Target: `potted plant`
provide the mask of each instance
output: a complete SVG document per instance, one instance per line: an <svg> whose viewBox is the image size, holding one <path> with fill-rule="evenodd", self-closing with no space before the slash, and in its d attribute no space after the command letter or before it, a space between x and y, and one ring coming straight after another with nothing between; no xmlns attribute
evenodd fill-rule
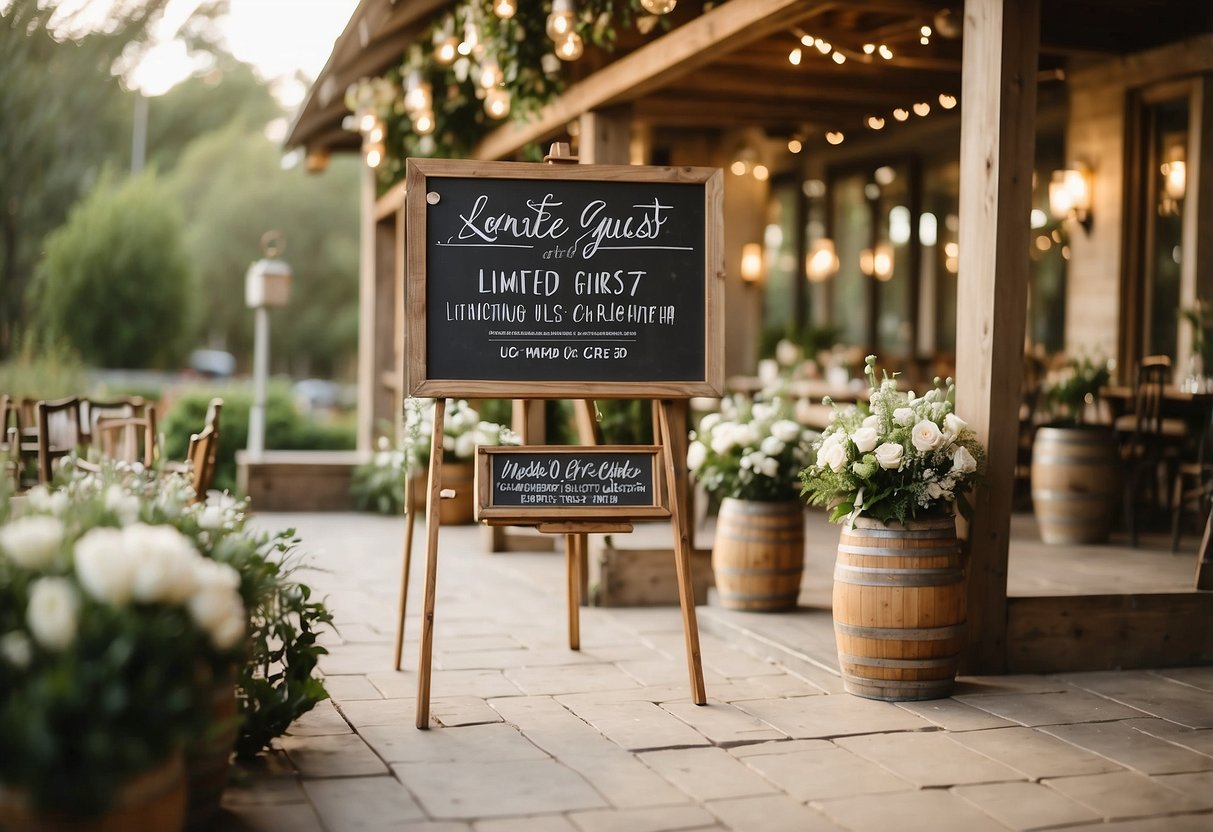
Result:
<svg viewBox="0 0 1213 832"><path fill-rule="evenodd" d="M725 608L772 611L796 607L803 567L804 544L803 507L796 498L796 474L809 458L809 446L813 435L792 418L791 405L781 397L763 403L736 396L722 400L721 412L706 414L690 437L688 464L691 474L707 493L721 502L711 559L719 600Z"/></svg>
<svg viewBox="0 0 1213 832"><path fill-rule="evenodd" d="M943 697L950 692L964 642L965 590L961 548L956 536L954 513L969 514L966 494L981 478L985 452L971 428L954 413L954 384L939 382L923 396L899 392L894 378L876 379L875 355L865 361L870 390L868 403L836 409L833 420L814 446L816 460L799 474L808 503L828 507L831 522L843 522L834 577L833 612L841 671L848 692L875 699L907 700Z"/></svg>
<svg viewBox="0 0 1213 832"><path fill-rule="evenodd" d="M1120 470L1115 433L1109 426L1086 422L1085 415L1097 403L1100 391L1109 381L1110 373L1106 362L1084 356L1072 358L1045 379L1045 397L1051 418L1034 433L1030 476L1033 509L1043 541L1050 544L1075 544L1104 542L1108 538L1120 491Z"/></svg>
<svg viewBox="0 0 1213 832"><path fill-rule="evenodd" d="M247 619L237 570L203 555L190 537L171 525L146 522L151 507L142 499L99 477L89 477L53 492L41 487L29 491L22 516L0 524L0 746L0 826L13 831L52 828L179 830L185 821L186 797L183 750L210 728L204 692L214 668L236 661L242 651Z"/></svg>
<svg viewBox="0 0 1213 832"><path fill-rule="evenodd" d="M479 413L463 400L452 400L445 409L443 429L443 463L441 473L443 487L455 490L455 499L440 501L440 522L445 526L471 523L474 516L474 500L473 485L476 448L480 445L517 445L521 440L512 430L502 425L482 420ZM425 479L428 468L433 432L433 399L409 398L405 403L405 421L402 446L403 456L391 458L393 465L399 459L413 478L410 484L414 508L419 509L425 506Z"/></svg>

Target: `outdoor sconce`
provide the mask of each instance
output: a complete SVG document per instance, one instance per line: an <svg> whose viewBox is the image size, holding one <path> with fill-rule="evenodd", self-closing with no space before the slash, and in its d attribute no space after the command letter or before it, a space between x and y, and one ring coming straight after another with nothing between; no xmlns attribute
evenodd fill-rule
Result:
<svg viewBox="0 0 1213 832"><path fill-rule="evenodd" d="M754 284L761 280L764 266L762 245L758 243L748 243L743 246L741 262L741 274L744 281L748 284Z"/></svg>
<svg viewBox="0 0 1213 832"><path fill-rule="evenodd" d="M805 269L808 280L813 283L821 283L829 279L838 272L840 265L834 242L831 238L825 237L816 240L812 245L806 258Z"/></svg>
<svg viewBox="0 0 1213 832"><path fill-rule="evenodd" d="M1186 164L1182 145L1175 145L1170 150L1166 161L1161 164L1160 169L1163 179L1159 205L1159 215L1177 215L1181 212L1179 204L1184 199L1186 191Z"/></svg>
<svg viewBox="0 0 1213 832"><path fill-rule="evenodd" d="M1091 211L1091 176L1089 171L1083 168L1069 168L1064 170L1054 171L1049 187L1049 201L1051 216L1060 221L1075 219L1089 236L1093 223Z"/></svg>

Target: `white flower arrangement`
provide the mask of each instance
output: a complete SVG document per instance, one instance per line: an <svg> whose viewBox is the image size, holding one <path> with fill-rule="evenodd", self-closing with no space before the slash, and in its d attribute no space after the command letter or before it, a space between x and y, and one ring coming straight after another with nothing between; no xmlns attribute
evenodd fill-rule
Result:
<svg viewBox="0 0 1213 832"><path fill-rule="evenodd" d="M691 433L687 461L692 476L713 496L772 502L794 499L796 474L810 459L810 443L815 434L805 429L793 419L791 406L785 399L777 398L769 402L753 402L743 397L722 399L721 412L704 415L697 430Z"/></svg>
<svg viewBox="0 0 1213 832"><path fill-rule="evenodd" d="M895 380L886 376L877 384L875 369L876 356L868 356L865 363L870 386L869 403L841 408L836 405L833 420L813 447L815 461L801 472L802 492L810 504L830 507L832 523L862 515L885 522L951 514L954 507L967 517L970 508L965 493L981 480L985 453L973 430L953 412L955 388L949 379L945 387L937 378L934 387L921 397L899 391Z"/></svg>
<svg viewBox="0 0 1213 832"><path fill-rule="evenodd" d="M443 439L444 461L471 461L475 456L477 446L520 445L520 437L509 428L499 424L482 420L479 413L464 400L452 400L444 412ZM408 470L428 464L433 432L433 399L409 398L405 404L404 454Z"/></svg>

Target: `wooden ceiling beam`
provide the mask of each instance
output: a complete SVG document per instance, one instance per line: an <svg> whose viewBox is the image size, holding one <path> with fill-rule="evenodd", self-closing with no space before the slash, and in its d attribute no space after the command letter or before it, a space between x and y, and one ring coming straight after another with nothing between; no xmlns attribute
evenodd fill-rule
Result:
<svg viewBox="0 0 1213 832"><path fill-rule="evenodd" d="M684 76L709 63L720 54L744 47L836 5L818 0L749 0L719 6L658 39L623 57L568 90L526 123L512 123L496 129L481 140L472 153L473 158L491 160L509 156L530 142L541 141L564 130L568 123L585 111L635 99Z"/></svg>

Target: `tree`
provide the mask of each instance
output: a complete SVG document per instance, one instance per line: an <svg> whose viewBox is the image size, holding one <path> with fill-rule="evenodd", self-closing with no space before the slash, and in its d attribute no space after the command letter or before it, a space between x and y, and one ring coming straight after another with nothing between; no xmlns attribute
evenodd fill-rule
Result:
<svg viewBox="0 0 1213 832"><path fill-rule="evenodd" d="M96 180L104 164L121 160L130 133L130 102L111 70L124 50L145 37L148 24L160 14L167 0L120 0L114 3L111 18L92 32L63 35L71 27L46 0L8 0L0 17L0 184L0 358L15 347L14 328L22 318L21 300L33 273L43 236L62 222L74 200Z"/></svg>
<svg viewBox="0 0 1213 832"><path fill-rule="evenodd" d="M284 255L294 275L291 303L285 310L271 312L271 359L294 376L339 375L353 363L357 348L358 304L358 158L336 159L324 176L309 176L301 168L282 169L280 149L260 132L235 123L195 141L184 153L170 180L188 218L187 246L197 275L197 306L206 323L204 337L211 346L225 348L240 356L251 354L253 315L244 304L244 276L249 266L263 255L258 244L263 232L276 228L287 240Z"/></svg>
<svg viewBox="0 0 1213 832"><path fill-rule="evenodd" d="M175 199L153 171L118 182L107 172L93 190L73 208L66 223L46 238L46 254L32 286L34 318L38 331L51 340L61 339L75 347L85 362L96 366L133 368L177 366L190 342L190 269L183 245L183 222Z"/></svg>

